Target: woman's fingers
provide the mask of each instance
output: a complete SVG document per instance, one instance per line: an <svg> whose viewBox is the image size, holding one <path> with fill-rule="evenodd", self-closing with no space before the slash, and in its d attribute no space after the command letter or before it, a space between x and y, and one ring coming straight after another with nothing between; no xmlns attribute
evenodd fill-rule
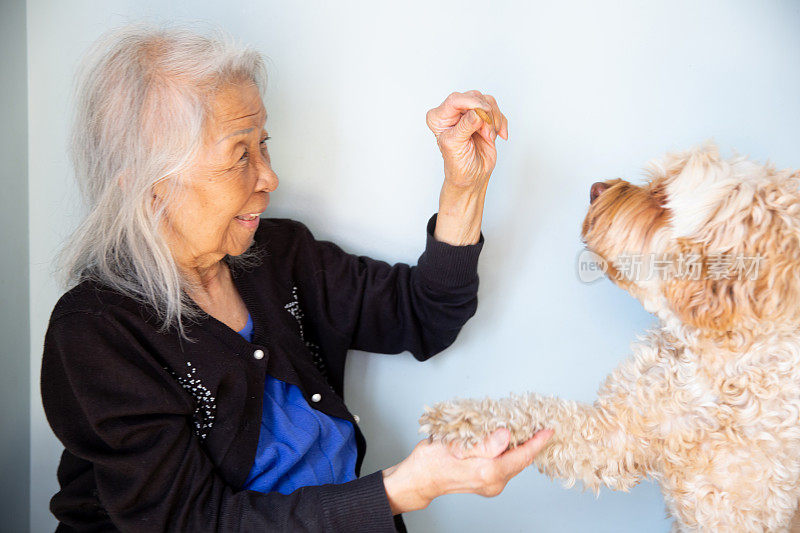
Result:
<svg viewBox="0 0 800 533"><path fill-rule="evenodd" d="M536 456L542 449L553 434L553 430L549 429L545 429L539 431L530 439L523 444L506 452L501 456L497 458L498 463L498 467L502 469L508 478L513 477L524 469L532 464Z"/></svg>
<svg viewBox="0 0 800 533"><path fill-rule="evenodd" d="M454 92L449 95L442 104L447 112L455 114L456 113L460 114L469 109L480 108L490 114L493 110L489 101L478 91L473 90L465 93L460 93Z"/></svg>
<svg viewBox="0 0 800 533"><path fill-rule="evenodd" d="M459 93L453 92L439 106L428 111L426 118L427 125L437 137L443 132L456 125L461 119L463 114L469 110L478 107L489 113L491 112L491 106L483 100L467 93Z"/></svg>
<svg viewBox="0 0 800 533"><path fill-rule="evenodd" d="M499 132L500 128L502 124L502 115L498 107L495 99L490 95L484 95L484 99L491 105L492 109L491 115L493 122L493 128L495 132Z"/></svg>
<svg viewBox="0 0 800 533"><path fill-rule="evenodd" d="M482 100L491 107L491 111L488 114L488 118L495 133L499 134L502 138L507 139L507 119L504 114L500 111L497 101L491 94L483 94L477 91L468 91L471 95ZM478 108L482 110L484 108Z"/></svg>
<svg viewBox="0 0 800 533"><path fill-rule="evenodd" d="M429 127L437 137L445 130L456 125L469 110L478 108L488 114L492 122L491 129L505 139L507 135L507 119L500 111L496 101L491 95L485 95L475 90L471 90L464 93L455 92L450 94L441 105L436 108L429 110L426 116L426 121Z"/></svg>
<svg viewBox="0 0 800 533"><path fill-rule="evenodd" d="M439 140L446 145L450 143L454 145L461 145L470 139L475 132L480 132L485 124L474 110L469 110L464 114L453 128L445 132L440 136ZM452 149L457 146L451 146Z"/></svg>
<svg viewBox="0 0 800 533"><path fill-rule="evenodd" d="M517 448L507 450L510 439L509 429L501 428L496 430L480 443L465 453L455 444L445 445L438 441L422 440L416 445L410 456L397 465L384 470L384 484L393 512L404 512L424 508L435 498L444 494L470 492L490 497L500 494L510 479L532 463L553 432L549 430L541 430L531 439Z"/></svg>
<svg viewBox="0 0 800 533"><path fill-rule="evenodd" d="M504 139L507 139L507 119L503 113L499 109L496 99L492 95L486 94L488 95L483 95L484 99L491 105L492 109L491 115L493 120L494 131Z"/></svg>
<svg viewBox="0 0 800 533"><path fill-rule="evenodd" d="M510 431L504 428L499 428L479 443L469 450L462 449L459 445L451 444L450 451L454 456L460 459L473 458L471 457L495 458L504 452L508 447L510 440Z"/></svg>
<svg viewBox="0 0 800 533"><path fill-rule="evenodd" d="M535 458L552 434L552 430L542 430L524 444L495 457L473 458L472 461L476 461L476 472L479 483L477 493L489 497L497 496L503 491L510 479L532 464ZM493 434L486 442L490 443L497 434ZM505 438L501 441L507 445Z"/></svg>

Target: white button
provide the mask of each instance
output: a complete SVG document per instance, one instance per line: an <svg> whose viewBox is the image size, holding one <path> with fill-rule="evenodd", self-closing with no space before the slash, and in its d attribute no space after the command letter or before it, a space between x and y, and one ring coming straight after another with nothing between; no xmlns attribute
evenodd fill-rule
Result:
<svg viewBox="0 0 800 533"><path fill-rule="evenodd" d="M356 423L359 423L360 421L360 417L357 415L353 415L353 418Z"/></svg>
<svg viewBox="0 0 800 533"><path fill-rule="evenodd" d="M313 402L319 402L321 399L321 395L317 393L316 393L311 396L312 403Z"/></svg>
<svg viewBox="0 0 800 533"><path fill-rule="evenodd" d="M253 354L254 358L259 360L263 358L264 357L264 353L263 350L259 349L256 349Z"/></svg>

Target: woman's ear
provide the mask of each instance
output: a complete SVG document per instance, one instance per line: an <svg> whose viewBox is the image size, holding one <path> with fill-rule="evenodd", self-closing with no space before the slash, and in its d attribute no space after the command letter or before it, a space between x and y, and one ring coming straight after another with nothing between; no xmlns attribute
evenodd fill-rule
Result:
<svg viewBox="0 0 800 533"><path fill-rule="evenodd" d="M151 203L154 209L157 208L166 197L167 190L166 189L166 179L162 178L153 183L150 190Z"/></svg>

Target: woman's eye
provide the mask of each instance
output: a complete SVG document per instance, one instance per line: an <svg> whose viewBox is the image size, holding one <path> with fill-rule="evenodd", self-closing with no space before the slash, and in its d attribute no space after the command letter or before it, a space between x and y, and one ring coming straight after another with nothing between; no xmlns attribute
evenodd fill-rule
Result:
<svg viewBox="0 0 800 533"><path fill-rule="evenodd" d="M245 160L248 156L248 152L246 149L238 161L242 161ZM261 145L266 146L266 141L272 138L268 136L263 139L260 142Z"/></svg>

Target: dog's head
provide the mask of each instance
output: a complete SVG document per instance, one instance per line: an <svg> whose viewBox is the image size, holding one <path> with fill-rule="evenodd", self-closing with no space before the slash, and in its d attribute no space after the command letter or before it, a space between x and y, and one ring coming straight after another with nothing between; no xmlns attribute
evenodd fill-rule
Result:
<svg viewBox="0 0 800 533"><path fill-rule="evenodd" d="M669 154L661 160L651 161L647 167L648 181L640 186L621 179L595 183L590 190L591 205L583 223L582 236L589 249L601 256L610 278L640 300L648 310L664 318L676 318L706 336L743 340L742 335L800 327L800 174L756 163L742 156L723 160L712 142L690 150Z"/></svg>

